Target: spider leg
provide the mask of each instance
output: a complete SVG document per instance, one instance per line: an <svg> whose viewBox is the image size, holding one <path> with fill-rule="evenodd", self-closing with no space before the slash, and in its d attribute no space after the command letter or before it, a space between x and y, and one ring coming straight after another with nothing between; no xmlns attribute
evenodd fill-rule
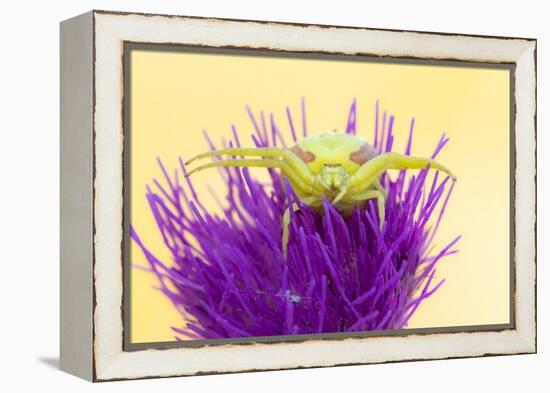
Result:
<svg viewBox="0 0 550 393"><path fill-rule="evenodd" d="M211 157L216 157L224 155L240 156L245 157L264 157L281 159L289 164L289 166L297 172L304 174L304 177L313 177L309 168L304 162L291 151L287 149L274 147L269 147L265 148L230 148L207 152L197 155L186 162L186 166L196 160Z"/></svg>
<svg viewBox="0 0 550 393"><path fill-rule="evenodd" d="M348 187L343 187L342 189L337 196L333 199L332 204L336 204L337 203L344 198L349 191ZM375 179L373 183L374 187L378 191L383 195L384 199L388 196L386 192L382 186L379 179ZM363 192L367 190L370 190L370 184L366 184L363 188L363 191L359 190L362 188L356 189L354 189L354 192L359 193Z"/></svg>
<svg viewBox="0 0 550 393"><path fill-rule="evenodd" d="M186 166L196 160L211 157L217 157L223 155L229 155L247 157L267 157L269 158L251 159L230 159L217 161L200 166L188 172L187 177L198 171L210 168L223 166L226 167L253 167L276 168L280 169L283 175L287 178L302 202L308 205L314 205L321 200L324 194L324 190L322 184L318 184L317 179L314 177L309 168L304 162L288 149L278 148L229 148L210 152L197 155L186 162ZM300 208L293 202L292 207L288 206L283 215L282 230L282 244L283 254L286 259L287 254L289 235L290 217L290 207L294 212Z"/></svg>
<svg viewBox="0 0 550 393"><path fill-rule="evenodd" d="M378 190L369 189L365 191L351 195L348 198L354 201L358 202L376 198L377 200L379 219L379 225L381 230L385 220L385 198L386 198L385 194Z"/></svg>
<svg viewBox="0 0 550 393"><path fill-rule="evenodd" d="M429 165L431 169L436 169L446 173L454 180L457 179L450 170L435 160L419 157L404 155L397 153L384 153L373 158L362 165L352 177L350 181L350 188L355 188L362 185L367 186L373 184L383 172L389 169L425 169Z"/></svg>
<svg viewBox="0 0 550 393"><path fill-rule="evenodd" d="M283 215L282 226L282 249L283 255L286 259L287 255L288 243L289 237L290 215L290 207L287 207ZM294 209L294 205L292 208Z"/></svg>
<svg viewBox="0 0 550 393"><path fill-rule="evenodd" d="M283 254L285 258L287 257L289 236L290 218L290 207L293 212L300 210L296 203L292 203L292 207L288 206L285 210L283 215L282 226L282 248ZM314 205L320 198L313 196L309 196L311 197L307 197L300 199L307 205Z"/></svg>
<svg viewBox="0 0 550 393"><path fill-rule="evenodd" d="M384 198L384 200L387 196L387 194L385 190L381 184L380 179L378 178L374 181L373 185L374 184L375 189L379 191L383 194Z"/></svg>
<svg viewBox="0 0 550 393"><path fill-rule="evenodd" d="M231 159L227 160L221 160L199 166L188 172L186 176L188 177L197 172L207 169L217 167L251 167L274 168L280 169L283 175L287 177L294 187L297 187L302 194L307 195L312 194L314 190L314 178L308 173L305 174L301 172L292 170L292 169L286 161L275 159Z"/></svg>
<svg viewBox="0 0 550 393"><path fill-rule="evenodd" d="M343 187L341 190L332 201L331 203L334 205L338 203L341 199L343 199L346 194L347 194L348 190L348 188L347 187Z"/></svg>

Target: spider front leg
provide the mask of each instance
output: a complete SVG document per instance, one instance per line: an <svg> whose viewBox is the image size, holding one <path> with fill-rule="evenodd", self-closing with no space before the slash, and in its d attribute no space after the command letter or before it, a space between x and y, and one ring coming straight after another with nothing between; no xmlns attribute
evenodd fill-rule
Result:
<svg viewBox="0 0 550 393"><path fill-rule="evenodd" d="M455 180L457 179L450 170L438 162L432 159L411 156L394 153L385 153L375 157L363 164L351 178L349 186L350 190L365 185L375 184L381 174L390 169L424 169L428 167L439 170L445 173Z"/></svg>
<svg viewBox="0 0 550 393"><path fill-rule="evenodd" d="M275 168L280 169L283 175L287 179L304 203L309 204L310 196L312 201L319 198L322 194L322 190L315 180L308 167L297 157L291 152L287 150L278 148L265 148L251 149L234 148L204 153L193 158L185 163L188 164L197 159L222 155L259 156L274 158L256 159L230 159L217 161L200 166L187 173L188 176L205 169L217 167L252 167ZM286 258L289 233L290 215L289 207L287 208L283 216L282 246L283 250L283 254Z"/></svg>
<svg viewBox="0 0 550 393"><path fill-rule="evenodd" d="M202 153L192 158L186 162L186 165L190 165L193 161L210 157L217 157L227 155L247 157L265 157L280 160L286 162L288 168L295 172L310 183L314 184L313 176L305 163L291 151L285 148L271 147L264 147L260 148L229 148Z"/></svg>
<svg viewBox="0 0 550 393"><path fill-rule="evenodd" d="M313 178L310 173L295 172L285 161L276 159L231 159L229 160L223 160L210 163L195 168L187 173L186 177L188 177L199 171L216 167L250 167L273 168L280 169L283 175L286 176L293 185L300 188L306 194L311 194L315 188L315 184Z"/></svg>
<svg viewBox="0 0 550 393"><path fill-rule="evenodd" d="M203 153L196 156L187 161L186 166L196 160L211 157L216 157L226 155L236 155L244 157L269 157L265 159L237 159L223 160L200 166L189 172L188 176L195 172L205 169L218 166L279 168L283 173L293 184L293 186L297 186L307 194L311 194L314 191L318 192L322 190L315 181L314 177L308 167L304 162L288 149L272 147L273 148L230 148Z"/></svg>

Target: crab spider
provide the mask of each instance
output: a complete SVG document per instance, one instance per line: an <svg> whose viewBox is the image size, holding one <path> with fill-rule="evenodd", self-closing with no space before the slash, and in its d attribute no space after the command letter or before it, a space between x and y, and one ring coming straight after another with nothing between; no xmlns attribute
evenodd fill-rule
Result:
<svg viewBox="0 0 550 393"><path fill-rule="evenodd" d="M301 139L291 149L275 147L249 148L230 148L202 153L187 161L186 166L197 160L212 157L229 156L252 157L246 158L223 159L199 166L189 172L187 176L202 170L215 167L252 167L277 168L288 181L302 202L314 208L321 208L324 196L344 215L349 215L355 206L364 204L369 199L377 199L380 228L384 222L386 193L378 178L388 169L424 169L428 167L444 172L454 180L456 179L450 170L433 159L417 157L390 152L379 154L373 146L357 135L348 134L326 133ZM282 240L283 253L286 257L289 232L290 216L290 205L284 213Z"/></svg>

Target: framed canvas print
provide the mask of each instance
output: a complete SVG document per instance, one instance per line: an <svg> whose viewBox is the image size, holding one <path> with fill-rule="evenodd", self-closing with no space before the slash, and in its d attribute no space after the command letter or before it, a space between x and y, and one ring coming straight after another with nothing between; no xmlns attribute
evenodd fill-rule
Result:
<svg viewBox="0 0 550 393"><path fill-rule="evenodd" d="M512 354L536 352L536 191L536 40L530 39L175 16L93 11L61 23L61 369L93 381L97 381Z"/></svg>

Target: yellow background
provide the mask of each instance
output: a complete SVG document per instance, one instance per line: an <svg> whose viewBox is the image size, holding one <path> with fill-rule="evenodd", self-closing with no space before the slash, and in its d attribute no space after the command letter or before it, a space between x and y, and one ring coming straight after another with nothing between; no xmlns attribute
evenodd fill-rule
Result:
<svg viewBox="0 0 550 393"><path fill-rule="evenodd" d="M458 234L463 236L457 246L459 254L447 257L439 263L436 278L445 278L446 282L433 296L421 305L409 324L409 328L508 323L509 316L509 70L499 69L381 63L189 53L184 52L131 50L131 195L132 201L131 222L147 246L167 264L171 257L164 247L144 195L146 184L162 176L155 157L160 156L171 172L176 166L178 156L188 157L208 149L201 130L206 128L215 142L231 137L230 124L236 124L242 143L252 145L249 138L253 128L243 107L248 103L255 109L274 113L277 124L290 141L290 135L284 109L289 104L294 115L295 126L300 126L300 98L306 98L308 128L311 134L345 127L350 103L357 97L358 133L372 142L375 100L379 98L381 108L395 115L396 151L402 151L408 134L410 119L416 117L413 155L430 156L443 131L452 138L438 159L454 171L458 179L436 241L441 248ZM131 269L131 343L171 341L175 338L170 326L183 326L182 318L165 296L155 289L156 279L151 273ZM222 185L216 171L212 170L193 179L202 200L213 209L217 209L205 186L210 183L216 190ZM132 260L134 264L147 265L144 256L136 245L132 244ZM263 177L262 168L252 172Z"/></svg>

